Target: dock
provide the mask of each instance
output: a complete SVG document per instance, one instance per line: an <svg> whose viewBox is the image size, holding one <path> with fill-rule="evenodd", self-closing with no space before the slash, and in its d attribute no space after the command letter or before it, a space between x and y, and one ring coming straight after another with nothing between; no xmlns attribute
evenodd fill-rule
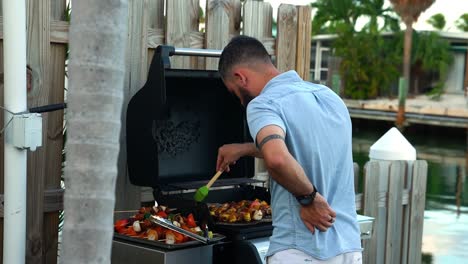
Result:
<svg viewBox="0 0 468 264"><path fill-rule="evenodd" d="M464 128L468 128L468 99L462 94L445 94L438 100L431 99L430 96L422 95L406 99L405 115L407 124L419 124L450 127ZM379 98L370 100L359 100L343 99L348 108L352 118L376 120L391 121L395 121L398 109L398 99Z"/></svg>

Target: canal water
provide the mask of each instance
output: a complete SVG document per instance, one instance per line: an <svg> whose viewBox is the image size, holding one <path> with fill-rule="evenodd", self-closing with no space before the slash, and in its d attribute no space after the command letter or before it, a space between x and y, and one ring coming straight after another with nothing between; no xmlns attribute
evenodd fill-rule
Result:
<svg viewBox="0 0 468 264"><path fill-rule="evenodd" d="M403 134L416 149L417 153L417 159L428 161L428 174L423 234L422 257L422 263L429 264L449 264L468 263L468 189L467 164L468 160L467 153L467 131L462 129L416 125L412 125L404 130ZM353 123L353 159L362 167L368 161L369 147L392 127L393 123L381 121L356 120ZM360 180L360 190L362 190L362 180Z"/></svg>

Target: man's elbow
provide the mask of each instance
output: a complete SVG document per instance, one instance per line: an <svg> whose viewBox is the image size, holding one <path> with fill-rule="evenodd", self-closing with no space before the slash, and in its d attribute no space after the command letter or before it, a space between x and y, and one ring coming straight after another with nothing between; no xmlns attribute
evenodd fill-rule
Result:
<svg viewBox="0 0 468 264"><path fill-rule="evenodd" d="M287 161L287 159L285 155L277 154L272 154L268 155L264 155L265 164L268 170L272 170L275 171L280 170L286 165Z"/></svg>

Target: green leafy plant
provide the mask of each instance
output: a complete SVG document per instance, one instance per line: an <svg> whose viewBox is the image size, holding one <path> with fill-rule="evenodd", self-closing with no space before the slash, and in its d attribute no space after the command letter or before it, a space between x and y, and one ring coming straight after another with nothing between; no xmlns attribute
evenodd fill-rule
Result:
<svg viewBox="0 0 468 264"><path fill-rule="evenodd" d="M337 39L334 44L335 51L336 55L341 57L340 73L345 83L344 96L353 99L365 99L374 98L383 93L388 95L390 93L389 88L392 82L398 78L399 74L398 66L402 56L394 50L394 44L395 40L385 40L378 34L370 34L366 32L359 32L355 33L349 32L353 36L347 36Z"/></svg>
<svg viewBox="0 0 468 264"><path fill-rule="evenodd" d="M414 52L412 58L413 67L420 64L422 70L427 73L434 72L438 75L438 80L433 88L429 91L429 95L434 99L439 99L443 92L443 87L448 75L448 69L453 61L453 56L450 50L450 45L448 41L440 37L439 33L433 32L424 32L420 33L416 33L414 40Z"/></svg>
<svg viewBox="0 0 468 264"><path fill-rule="evenodd" d="M344 96L355 99L364 99L373 98L382 93L388 93L390 85L398 76L398 69L400 57L392 42L385 41L382 33L386 31L399 30L399 20L395 13L389 8L384 8L384 0L364 0L360 1L346 0L319 0L310 5L317 10L313 20L313 33L329 33L338 34L333 44L334 55L339 56L341 60L339 69L344 87ZM361 18L369 20L360 31L356 31L356 21Z"/></svg>
<svg viewBox="0 0 468 264"><path fill-rule="evenodd" d="M430 17L426 22L430 24L433 27L438 30L443 30L446 24L446 20L443 14L439 13Z"/></svg>
<svg viewBox="0 0 468 264"><path fill-rule="evenodd" d="M466 32L468 32L468 13L465 13L459 17L455 22L456 27L460 30Z"/></svg>

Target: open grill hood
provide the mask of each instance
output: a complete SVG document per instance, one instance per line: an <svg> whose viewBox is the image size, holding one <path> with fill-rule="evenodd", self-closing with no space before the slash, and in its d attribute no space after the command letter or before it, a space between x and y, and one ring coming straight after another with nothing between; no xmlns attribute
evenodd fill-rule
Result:
<svg viewBox="0 0 468 264"><path fill-rule="evenodd" d="M128 172L131 183L140 186L147 186L155 188L164 188L173 183L183 183L207 180L214 174L218 148L224 144L229 143L251 141L245 119L245 111L236 97L230 94L216 71L171 69L169 57L176 53L174 48L169 46L159 46L156 50L149 70L147 82L130 100L127 111L126 130ZM242 158L229 174L224 174L221 179L252 177L254 172L253 158Z"/></svg>

